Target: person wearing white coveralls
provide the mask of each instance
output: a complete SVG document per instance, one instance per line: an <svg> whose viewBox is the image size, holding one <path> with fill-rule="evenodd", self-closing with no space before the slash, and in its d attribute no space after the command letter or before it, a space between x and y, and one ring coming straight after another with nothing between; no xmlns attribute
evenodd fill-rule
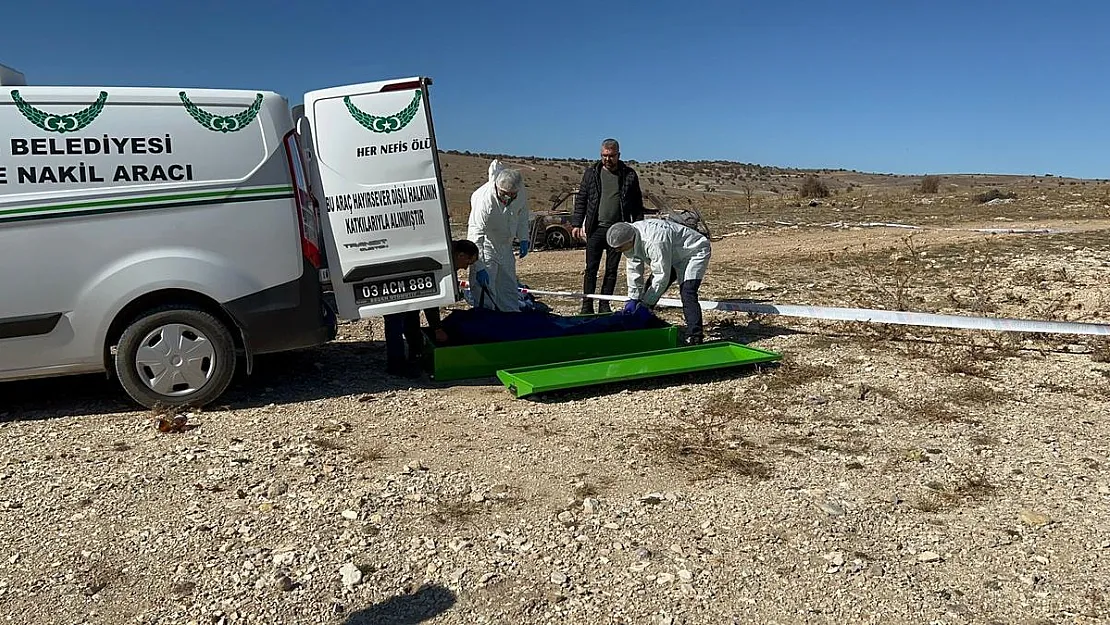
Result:
<svg viewBox="0 0 1110 625"><path fill-rule="evenodd" d="M684 343L697 345L703 341L703 317L697 294L711 258L711 242L698 231L666 219L647 219L630 223L621 222L611 226L607 234L607 243L620 251L627 259L626 269L629 301L624 310L631 312L640 304L652 309L672 284L678 280L686 328ZM644 264L650 265L652 275L645 285Z"/></svg>
<svg viewBox="0 0 1110 625"><path fill-rule="evenodd" d="M489 180L472 193L467 238L479 247L480 262L475 268L485 267L485 276L480 269L475 269L471 289L473 302L487 308L508 312L520 312L520 300L513 247L514 237L520 240L520 258L524 258L530 251L528 232L530 214L522 175L517 170L504 168L498 160L493 160L488 169ZM489 290L483 299L483 286Z"/></svg>

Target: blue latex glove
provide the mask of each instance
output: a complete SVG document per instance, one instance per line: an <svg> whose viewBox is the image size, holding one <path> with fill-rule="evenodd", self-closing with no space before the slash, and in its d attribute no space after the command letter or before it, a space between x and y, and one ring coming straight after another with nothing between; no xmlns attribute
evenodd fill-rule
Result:
<svg viewBox="0 0 1110 625"><path fill-rule="evenodd" d="M489 275L486 269L480 269L476 274L476 279L480 287L481 286L489 286Z"/></svg>
<svg viewBox="0 0 1110 625"><path fill-rule="evenodd" d="M639 300L628 300L623 308L623 312L631 314L635 312L638 308L642 306L642 302Z"/></svg>
<svg viewBox="0 0 1110 625"><path fill-rule="evenodd" d="M526 240L522 240L524 241L520 241L519 248L519 257L523 258L529 253L530 249L530 242Z"/></svg>

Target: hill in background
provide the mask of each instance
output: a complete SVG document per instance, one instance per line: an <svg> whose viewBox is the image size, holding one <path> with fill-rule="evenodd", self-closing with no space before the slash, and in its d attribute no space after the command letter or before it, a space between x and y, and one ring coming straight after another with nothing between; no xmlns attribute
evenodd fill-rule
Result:
<svg viewBox="0 0 1110 625"><path fill-rule="evenodd" d="M850 170L804 170L725 161L628 162L639 174L645 194L653 194L672 207L693 206L718 225L744 220L777 219L789 221L913 219L914 207L927 203L930 222L984 219L1022 219L1040 216L1091 218L1105 217L1110 198L1109 181L1041 176L962 174L918 176L858 172ZM551 209L554 198L567 193L580 182L583 170L594 161L451 151L440 151L452 222L462 224L468 219L470 194L487 180L488 166L493 158L522 171L531 199L530 208L534 211Z"/></svg>

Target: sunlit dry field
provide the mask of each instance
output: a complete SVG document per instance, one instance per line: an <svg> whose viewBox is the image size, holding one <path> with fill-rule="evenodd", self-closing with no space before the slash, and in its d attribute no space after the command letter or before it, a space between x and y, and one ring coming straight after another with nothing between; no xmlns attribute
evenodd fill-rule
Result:
<svg viewBox="0 0 1110 625"><path fill-rule="evenodd" d="M1110 343L1090 337L979 332L709 312L707 338L735 341L782 353L780 364L578 389L517 401L492 378L453 383L387 377L379 321L345 323L337 341L319 349L262 359L255 375L237 383L222 405L190 415L187 432L162 433L113 386L97 376L0 386L0 623L111 623L1099 623L1110 617ZM922 193L917 179L822 171L829 195L799 198L793 173L728 170L655 165L641 168L646 185L675 202L703 209L717 238L703 298L1110 323L1110 184L1054 178L941 177L937 193ZM519 262L520 280L537 289L579 290L583 251L537 251ZM488 158L445 156L455 236L463 236L468 194L484 179ZM581 165L506 158L524 169L536 206L581 176ZM558 313L573 314L576 300L547 298ZM668 308L661 315L679 324L682 315Z"/></svg>

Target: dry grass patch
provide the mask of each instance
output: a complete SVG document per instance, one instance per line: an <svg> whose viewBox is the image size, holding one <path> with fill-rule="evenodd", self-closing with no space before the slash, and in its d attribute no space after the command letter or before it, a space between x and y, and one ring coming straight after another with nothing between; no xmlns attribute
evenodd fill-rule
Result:
<svg viewBox="0 0 1110 625"><path fill-rule="evenodd" d="M985 405L1003 402L1009 399L1007 394L992 388L983 383L969 383L946 393L946 398L950 401L959 405Z"/></svg>
<svg viewBox="0 0 1110 625"><path fill-rule="evenodd" d="M801 362L794 356L787 353L777 366L767 368L771 371L761 379L767 390L772 391L785 391L830 377L835 373L835 369L830 365Z"/></svg>
<svg viewBox="0 0 1110 625"><path fill-rule="evenodd" d="M381 444L372 444L365 447L361 448L354 452L354 457L360 462L374 462L382 460L386 458L385 445Z"/></svg>
<svg viewBox="0 0 1110 625"><path fill-rule="evenodd" d="M469 522L473 517L481 512L483 508L482 504L464 497L456 499L442 499L433 504L432 510L425 515L425 519L437 525L456 525Z"/></svg>
<svg viewBox="0 0 1110 625"><path fill-rule="evenodd" d="M896 400L897 404L905 413L905 419L910 422L927 423L949 423L964 420L967 416L960 409L954 408L944 401L930 398L904 398Z"/></svg>
<svg viewBox="0 0 1110 625"><path fill-rule="evenodd" d="M963 472L960 477L950 483L930 482L926 486L926 492L914 502L914 507L924 512L937 512L950 509L980 500L992 494L996 488L986 477L982 472L971 470Z"/></svg>
<svg viewBox="0 0 1110 625"><path fill-rule="evenodd" d="M819 437L815 434L787 434L773 437L769 440L770 444L812 449L812 450L838 453L844 455L860 455L870 450L870 444L865 441L857 441L848 440L852 435L835 435L830 438Z"/></svg>
<svg viewBox="0 0 1110 625"><path fill-rule="evenodd" d="M346 448L346 444L341 441L333 439L321 438L316 437L309 439L309 443L318 448L326 450L341 450Z"/></svg>
<svg viewBox="0 0 1110 625"><path fill-rule="evenodd" d="M749 402L737 400L728 393L715 393L708 398L702 410L695 416L678 416L678 424L658 429L650 436L647 447L648 451L691 471L695 480L708 478L721 473L740 475L757 479L765 479L771 476L771 467L754 455L757 446L731 433L729 426L738 419L767 420L763 409Z"/></svg>

